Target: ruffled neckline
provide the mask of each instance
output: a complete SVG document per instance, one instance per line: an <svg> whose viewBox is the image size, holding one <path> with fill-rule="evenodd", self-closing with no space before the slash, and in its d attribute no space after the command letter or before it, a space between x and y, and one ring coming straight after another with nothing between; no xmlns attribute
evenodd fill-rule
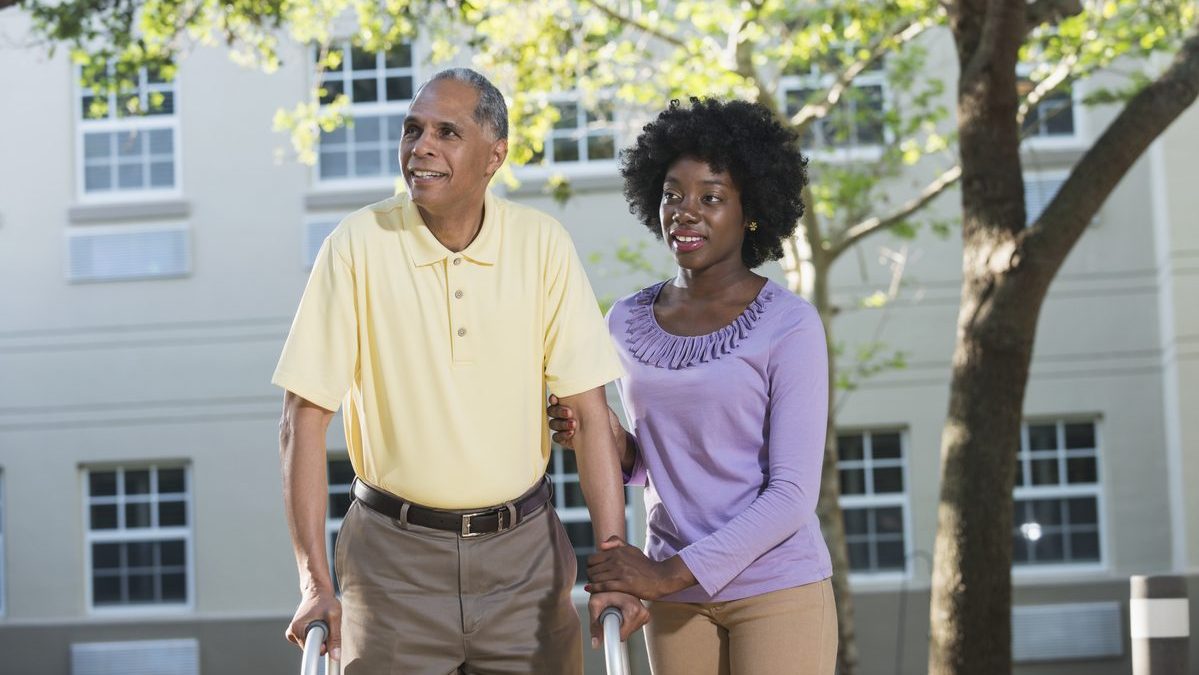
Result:
<svg viewBox="0 0 1199 675"><path fill-rule="evenodd" d="M668 332L659 325L653 311L653 305L668 280L641 290L634 296L626 323L626 342L630 352L639 362L649 366L679 370L718 359L736 349L760 321L776 294L773 283L768 281L740 315L729 324L711 333L697 336L679 336Z"/></svg>

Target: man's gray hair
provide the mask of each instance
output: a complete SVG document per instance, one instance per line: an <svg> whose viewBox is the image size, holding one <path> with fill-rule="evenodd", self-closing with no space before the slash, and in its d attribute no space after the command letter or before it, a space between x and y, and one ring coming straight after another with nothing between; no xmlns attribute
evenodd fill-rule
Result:
<svg viewBox="0 0 1199 675"><path fill-rule="evenodd" d="M504 97L490 80L475 70L463 67L442 70L433 75L422 87L439 80L451 80L467 84L475 89L479 96L473 115L475 121L491 130L498 139L508 139L508 112Z"/></svg>

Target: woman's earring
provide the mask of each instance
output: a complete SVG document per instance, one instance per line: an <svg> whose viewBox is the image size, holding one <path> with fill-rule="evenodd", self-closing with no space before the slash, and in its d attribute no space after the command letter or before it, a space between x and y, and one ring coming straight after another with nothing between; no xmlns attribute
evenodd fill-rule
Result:
<svg viewBox="0 0 1199 675"><path fill-rule="evenodd" d="M755 221L751 221L748 225L747 229L751 232L755 232L758 228L758 223Z"/></svg>

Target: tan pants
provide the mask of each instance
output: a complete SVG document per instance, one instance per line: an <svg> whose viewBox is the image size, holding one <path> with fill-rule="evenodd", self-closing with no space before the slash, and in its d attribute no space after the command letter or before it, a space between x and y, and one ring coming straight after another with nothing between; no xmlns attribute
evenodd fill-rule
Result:
<svg viewBox="0 0 1199 675"><path fill-rule="evenodd" d="M834 674L838 637L836 612L831 580L827 580L734 601L711 603L678 603L657 601L649 603L651 620L645 629L651 669L654 675L830 675Z"/></svg>
<svg viewBox="0 0 1199 675"><path fill-rule="evenodd" d="M532 514L512 530L474 538L460 538L457 534L413 525L404 526L356 501L350 506L338 536L334 561L342 595L342 666L344 675L552 674L582 675L582 649L578 616L570 599L577 564L570 542L553 508L546 507Z"/></svg>

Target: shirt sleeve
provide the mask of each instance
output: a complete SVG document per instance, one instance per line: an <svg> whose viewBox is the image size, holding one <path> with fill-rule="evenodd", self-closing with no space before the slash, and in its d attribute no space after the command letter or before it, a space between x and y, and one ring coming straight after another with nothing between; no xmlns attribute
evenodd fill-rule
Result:
<svg viewBox="0 0 1199 675"><path fill-rule="evenodd" d="M548 228L549 239L546 252L544 286L546 294L543 317L544 327L544 372L546 384L554 395L564 397L584 392L620 378L622 371L597 301L571 240L561 225L553 221Z"/></svg>
<svg viewBox="0 0 1199 675"><path fill-rule="evenodd" d="M334 235L330 235L321 246L271 382L329 411L336 411L353 381L358 365L358 342L354 275L352 265L334 245Z"/></svg>
<svg viewBox="0 0 1199 675"><path fill-rule="evenodd" d="M769 475L764 489L746 509L721 528L680 551L683 560L706 592L715 595L758 558L793 535L814 513L819 495L828 413L828 368L826 338L819 315L811 304L803 303L799 322L774 342L767 371L770 390L767 439Z"/></svg>

